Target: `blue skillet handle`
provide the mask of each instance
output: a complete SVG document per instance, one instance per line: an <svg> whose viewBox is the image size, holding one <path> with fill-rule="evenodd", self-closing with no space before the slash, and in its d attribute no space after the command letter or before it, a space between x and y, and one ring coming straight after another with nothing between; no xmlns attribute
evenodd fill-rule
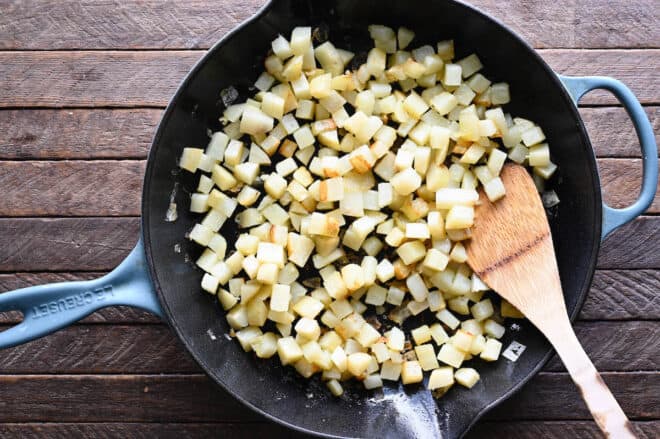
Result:
<svg viewBox="0 0 660 439"><path fill-rule="evenodd" d="M66 282L25 288L0 294L0 312L18 310L24 314L23 322L0 333L0 349L18 345L52 333L81 319L97 310L108 306L125 305L141 308L162 318L164 314L152 285L148 271L141 238L136 246L122 263L113 271L98 279L87 281Z"/></svg>
<svg viewBox="0 0 660 439"><path fill-rule="evenodd" d="M601 240L605 239L612 231L629 222L641 214L651 205L656 191L658 179L658 152L653 130L650 122L640 103L629 88L621 82L613 78L593 76L587 77L573 77L558 75L560 79L568 91L576 105L581 97L588 92L595 89L604 89L612 92L625 108L635 128L641 147L643 162L643 177L641 191L637 200L630 206L620 209L611 208L603 202L603 220Z"/></svg>

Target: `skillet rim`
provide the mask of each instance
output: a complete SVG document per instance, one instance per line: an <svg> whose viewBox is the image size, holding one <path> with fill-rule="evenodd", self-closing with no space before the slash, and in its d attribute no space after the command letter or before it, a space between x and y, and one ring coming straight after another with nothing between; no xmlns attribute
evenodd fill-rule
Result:
<svg viewBox="0 0 660 439"><path fill-rule="evenodd" d="M144 238L144 245L150 277L161 305L165 312L167 325L173 329L179 341L210 378L225 391L242 404L269 420L301 433L318 437L336 438L344 437L307 429L278 418L261 409L233 391L229 385L214 377L210 372L211 367L197 352L182 333L162 291L153 260L149 223L150 217L150 207L147 201L151 185L151 176L156 162L155 153L163 132L181 95L193 77L224 44L248 25L259 20L279 2L285 0L269 0L251 16L232 29L213 45L194 65L179 84L175 93L164 110L152 141L148 156L143 183L141 206L141 233ZM579 291L574 309L569 314L570 322L574 321L582 307L592 283L601 242L602 214L602 194L600 180L594 151L578 109L570 94L554 71L528 42L498 19L472 5L459 0L441 0L465 9L472 14L476 14L493 23L515 40L525 49L530 59L548 73L575 121L583 144L591 150L591 154L587 154L586 164L590 169L593 183L594 205L593 243L585 280ZM483 407L461 431L459 437L463 437L485 414L520 390L526 383L539 373L555 352L551 345L547 353L529 373L506 392Z"/></svg>

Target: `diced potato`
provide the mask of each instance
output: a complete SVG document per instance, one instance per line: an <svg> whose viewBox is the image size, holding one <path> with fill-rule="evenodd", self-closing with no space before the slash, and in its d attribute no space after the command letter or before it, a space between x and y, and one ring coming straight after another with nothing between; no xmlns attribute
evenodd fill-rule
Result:
<svg viewBox="0 0 660 439"><path fill-rule="evenodd" d="M441 347L437 357L438 360L453 367L457 368L461 365L465 358L465 353L457 348L453 345L448 343L444 343Z"/></svg>
<svg viewBox="0 0 660 439"><path fill-rule="evenodd" d="M530 166L542 167L550 165L550 154L549 147L547 143L543 143L530 147L528 153L528 161Z"/></svg>
<svg viewBox="0 0 660 439"><path fill-rule="evenodd" d="M447 230L452 229L464 229L468 228L472 226L474 222L474 208L467 206L456 205L451 208L447 214L447 217L445 223L445 227Z"/></svg>
<svg viewBox="0 0 660 439"><path fill-rule="evenodd" d="M416 120L420 119L423 113L424 113L428 110L429 106L419 95L412 91L406 98L403 103L403 108L410 116Z"/></svg>
<svg viewBox="0 0 660 439"><path fill-rule="evenodd" d="M451 329L455 329L460 324L460 320L457 319L449 310L443 309L436 314L437 319L446 325Z"/></svg>
<svg viewBox="0 0 660 439"><path fill-rule="evenodd" d="M312 297L308 296L304 296L293 305L293 311L294 311L301 316L313 319L322 311L324 307L323 303L316 299Z"/></svg>
<svg viewBox="0 0 660 439"><path fill-rule="evenodd" d="M406 284L408 288L410 293L416 301L420 302L425 300L428 295L428 290L423 279L422 278L419 273L414 273L406 279Z"/></svg>
<svg viewBox="0 0 660 439"><path fill-rule="evenodd" d="M495 83L497 84L492 84L491 89L491 101L493 105L502 105L510 102L509 87L507 83Z"/></svg>
<svg viewBox="0 0 660 439"><path fill-rule="evenodd" d="M274 284L272 290L270 301L270 309L274 311L281 312L285 312L288 310L291 300L291 290L289 285Z"/></svg>
<svg viewBox="0 0 660 439"><path fill-rule="evenodd" d="M494 202L501 198L505 196L506 190L502 181L499 177L494 178L484 185L484 191L491 202Z"/></svg>
<svg viewBox="0 0 660 439"><path fill-rule="evenodd" d="M330 391L333 396L338 397L342 395L343 393L343 389L341 385L337 380L333 379L327 382L326 385Z"/></svg>
<svg viewBox="0 0 660 439"><path fill-rule="evenodd" d="M299 360L303 357L303 353L299 345L298 345L293 337L282 337L277 342L277 350L280 360L283 365L294 363Z"/></svg>
<svg viewBox="0 0 660 439"><path fill-rule="evenodd" d="M499 357L502 346L502 343L495 339L490 338L486 342L484 348L480 355L480 358L486 361L496 361Z"/></svg>
<svg viewBox="0 0 660 439"><path fill-rule="evenodd" d="M471 312L474 318L478 321L482 321L490 317L494 314L494 309L492 303L489 298L477 303L471 307Z"/></svg>
<svg viewBox="0 0 660 439"><path fill-rule="evenodd" d="M447 388L454 384L454 373L452 367L439 367L432 371L430 375L428 384L427 389L432 390Z"/></svg>
<svg viewBox="0 0 660 439"><path fill-rule="evenodd" d="M379 306L384 304L388 293L388 290L378 285L372 285L367 291L365 302L367 304L375 306Z"/></svg>
<svg viewBox="0 0 660 439"><path fill-rule="evenodd" d="M456 371L454 376L457 382L467 388L471 388L479 381L480 377L479 373L475 369L471 368L461 368Z"/></svg>
<svg viewBox="0 0 660 439"><path fill-rule="evenodd" d="M309 340L317 340L320 335L320 327L315 319L304 317L298 320L298 321L294 327L296 333L304 337Z"/></svg>
<svg viewBox="0 0 660 439"><path fill-rule="evenodd" d="M277 351L277 342L278 338L273 332L268 332L251 340L251 345L252 349L259 358L269 358L273 356Z"/></svg>
<svg viewBox="0 0 660 439"><path fill-rule="evenodd" d="M413 241L402 244L397 250L397 253L401 258L406 265L409 265L421 260L425 257L426 253L426 248L423 242L419 241Z"/></svg>
<svg viewBox="0 0 660 439"><path fill-rule="evenodd" d="M423 374L422 369L418 361L407 361L403 363L401 371L401 380L404 385L418 383L423 380Z"/></svg>
<svg viewBox="0 0 660 439"><path fill-rule="evenodd" d="M356 352L348 355L347 362L347 369L353 376L360 377L364 375L371 360L371 356L368 354L360 352Z"/></svg>
<svg viewBox="0 0 660 439"><path fill-rule="evenodd" d="M416 328L411 331L411 335L413 339L417 345L423 344L431 340L432 334L430 329L427 325L423 325Z"/></svg>
<svg viewBox="0 0 660 439"><path fill-rule="evenodd" d="M501 338L504 334L505 330L504 326L503 326L491 319L487 319L489 320L484 321L484 332L488 335L494 338Z"/></svg>
<svg viewBox="0 0 660 439"><path fill-rule="evenodd" d="M249 326L236 332L236 337L244 351L248 352L252 351L252 342L257 338L263 335L263 334L260 328L253 326Z"/></svg>
<svg viewBox="0 0 660 439"><path fill-rule="evenodd" d="M475 337L476 336L462 329L459 329L450 339L450 343L457 348L464 352L468 352L471 347Z"/></svg>
<svg viewBox="0 0 660 439"><path fill-rule="evenodd" d="M380 333L371 325L368 323L364 323L359 330L359 331L355 338L363 347L367 348L371 346L378 341L381 337Z"/></svg>
<svg viewBox="0 0 660 439"><path fill-rule="evenodd" d="M311 35L311 27L295 27L292 32L290 42L290 49L293 54L300 55L304 54L312 44Z"/></svg>
<svg viewBox="0 0 660 439"><path fill-rule="evenodd" d="M394 326L389 332L385 334L386 339L386 343L389 348L396 351L400 351L404 349L405 338L405 334L401 330Z"/></svg>
<svg viewBox="0 0 660 439"><path fill-rule="evenodd" d="M423 344L415 347L415 352L422 370L427 371L439 368L439 366L433 346L430 344Z"/></svg>
<svg viewBox="0 0 660 439"><path fill-rule="evenodd" d="M422 240L430 238L430 234L428 225L424 223L406 223L405 236L408 239L420 239Z"/></svg>

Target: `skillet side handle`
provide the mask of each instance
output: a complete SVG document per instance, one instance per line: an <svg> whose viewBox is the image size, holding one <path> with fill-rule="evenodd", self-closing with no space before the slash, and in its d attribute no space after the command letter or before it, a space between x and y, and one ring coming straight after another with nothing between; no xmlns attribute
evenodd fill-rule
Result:
<svg viewBox="0 0 660 439"><path fill-rule="evenodd" d="M164 315L150 279L141 238L136 246L121 264L110 273L98 279L88 281L66 282L30 287L0 294L0 312L18 310L22 312L24 317L22 322L0 333L0 349L15 346L49 334L69 325L83 318L97 310L108 306L123 305L141 308L162 318Z"/></svg>
<svg viewBox="0 0 660 439"><path fill-rule="evenodd" d="M558 75L576 105L581 97L588 92L595 89L604 89L612 92L625 108L635 128L641 147L643 162L643 176L640 194L637 200L631 205L625 208L615 209L603 203L603 221L601 241L605 239L612 231L631 221L642 213L651 205L656 191L658 179L658 152L652 126L639 101L625 84L613 78L593 76L585 77L573 77Z"/></svg>

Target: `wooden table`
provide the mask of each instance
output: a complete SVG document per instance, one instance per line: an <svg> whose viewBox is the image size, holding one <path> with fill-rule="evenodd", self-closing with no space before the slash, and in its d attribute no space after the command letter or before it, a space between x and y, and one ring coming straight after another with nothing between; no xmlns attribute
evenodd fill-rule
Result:
<svg viewBox="0 0 660 439"><path fill-rule="evenodd" d="M132 249L138 235L140 188L148 148L161 112L183 76L210 45L260 6L263 1L142 1L0 0L0 225L0 292L47 282L93 278L113 268ZM46 338L0 353L0 437L213 437L290 436L289 432L249 412L214 386L188 356L165 325L150 316L133 309L112 309L100 311L78 324ZM660 216L660 197L646 214L610 237L602 247L593 286L576 326L580 340L643 437L660 437ZM657 0L597 0L513 1L479 0L473 2L522 34L559 73L611 75L627 83L643 103L656 131L660 134L660 15ZM562 365L555 358L523 390L480 422L470 438L599 437L596 429ZM584 99L581 112L597 152L605 198L615 206L624 206L636 196L642 171L638 143L623 109L608 94L596 92ZM17 314L0 314L1 329L18 321Z"/></svg>

